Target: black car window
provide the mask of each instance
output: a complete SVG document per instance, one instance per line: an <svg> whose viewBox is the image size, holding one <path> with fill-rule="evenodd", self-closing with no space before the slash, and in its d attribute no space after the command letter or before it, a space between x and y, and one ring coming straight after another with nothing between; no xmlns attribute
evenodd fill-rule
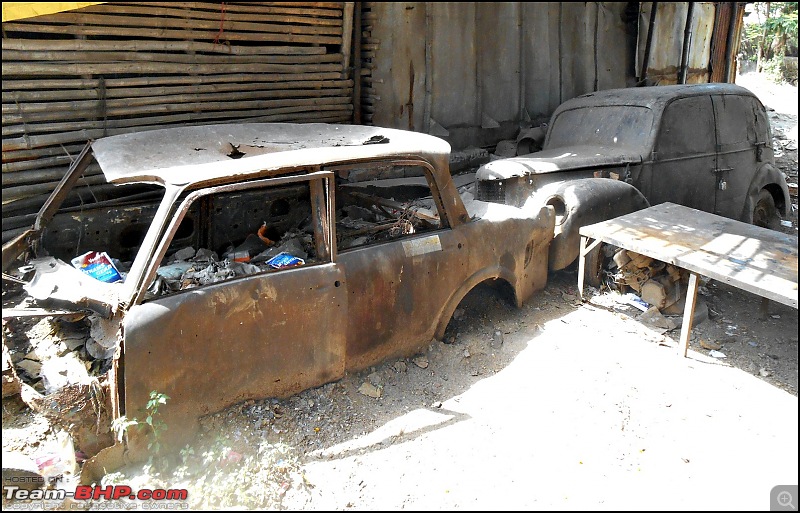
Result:
<svg viewBox="0 0 800 513"><path fill-rule="evenodd" d="M718 133L718 143L722 149L748 142L756 143L756 115L750 98L737 95L714 95L713 99Z"/></svg>
<svg viewBox="0 0 800 513"><path fill-rule="evenodd" d="M667 106L662 117L661 125L656 146L659 158L671 158L707 154L714 154L716 142L714 119L710 96L698 96L675 100Z"/></svg>
<svg viewBox="0 0 800 513"><path fill-rule="evenodd" d="M610 106L594 106L565 110L558 114L554 120L544 149L556 148L577 145L596 145L616 147L637 148L647 147L652 129L653 117L652 111L646 107L623 105L612 105Z"/></svg>

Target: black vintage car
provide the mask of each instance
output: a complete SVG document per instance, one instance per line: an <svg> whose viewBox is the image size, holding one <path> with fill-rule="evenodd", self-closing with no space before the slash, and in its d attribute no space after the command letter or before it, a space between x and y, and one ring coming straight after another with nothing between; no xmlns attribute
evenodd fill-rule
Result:
<svg viewBox="0 0 800 513"><path fill-rule="evenodd" d="M582 95L560 105L551 118L542 151L488 163L478 170L478 199L523 204L529 196L548 184L590 177L606 177L628 182L637 188L653 206L668 201L765 227L777 228L791 204L785 177L775 166L769 122L763 105L751 91L732 84L696 84L607 90Z"/></svg>

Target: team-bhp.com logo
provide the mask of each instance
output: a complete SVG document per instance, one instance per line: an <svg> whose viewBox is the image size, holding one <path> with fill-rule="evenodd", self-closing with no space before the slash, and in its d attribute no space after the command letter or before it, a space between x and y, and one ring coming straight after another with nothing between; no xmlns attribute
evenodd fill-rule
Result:
<svg viewBox="0 0 800 513"><path fill-rule="evenodd" d="M129 486L124 485L94 486L77 486L73 492L58 488L50 489L37 488L32 490L15 484L4 484L3 493L5 499L11 501L26 501L10 504L10 509L22 509L31 501L60 502L70 499L76 501L74 509L81 509L81 501L97 501L101 500L116 501L127 499L131 501L146 501L141 503L142 509L188 509L187 497L189 492L185 489L140 489L135 491ZM137 508L139 503L130 503L125 505L130 508ZM96 509L98 504L93 502L92 509ZM167 502L169 501L184 501L182 502Z"/></svg>

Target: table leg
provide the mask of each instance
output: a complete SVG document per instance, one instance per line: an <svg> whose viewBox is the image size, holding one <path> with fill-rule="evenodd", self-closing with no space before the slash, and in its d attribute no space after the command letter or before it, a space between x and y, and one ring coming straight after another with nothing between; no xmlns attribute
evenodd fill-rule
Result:
<svg viewBox="0 0 800 513"><path fill-rule="evenodd" d="M759 309L759 317L761 320L765 320L769 318L769 311L770 301L767 297L762 297Z"/></svg>
<svg viewBox="0 0 800 513"><path fill-rule="evenodd" d="M698 275L692 272L690 272L687 294L679 344L679 352L683 357L687 357L689 341L693 322L693 317L697 299L698 281Z"/></svg>
<svg viewBox="0 0 800 513"><path fill-rule="evenodd" d="M587 247L588 237L584 236L581 236L579 249L578 262L578 290L580 299L583 300L583 294L585 271L585 263L586 255L597 247L602 241L601 239L595 239Z"/></svg>
<svg viewBox="0 0 800 513"><path fill-rule="evenodd" d="M585 260L586 250L587 236L581 236L579 249L578 262L578 286L579 298L583 301L584 274L585 274Z"/></svg>

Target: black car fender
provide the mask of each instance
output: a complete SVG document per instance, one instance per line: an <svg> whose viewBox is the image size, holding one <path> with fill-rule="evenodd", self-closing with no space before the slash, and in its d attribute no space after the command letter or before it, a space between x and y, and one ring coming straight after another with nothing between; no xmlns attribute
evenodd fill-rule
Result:
<svg viewBox="0 0 800 513"><path fill-rule="evenodd" d="M749 186L743 209L739 218L742 222L752 223L753 219L753 212L761 190L766 188L772 195L775 201L776 206L783 217L788 215L791 202L787 183L782 172L775 168L772 163L764 163L755 172Z"/></svg>
<svg viewBox="0 0 800 513"><path fill-rule="evenodd" d="M608 178L584 178L553 183L543 187L532 196L531 201L553 206L556 212L556 220L555 235L549 250L549 270L559 270L565 268L575 261L579 252L580 228L592 224L613 218L649 207L649 203L642 193L631 184Z"/></svg>

